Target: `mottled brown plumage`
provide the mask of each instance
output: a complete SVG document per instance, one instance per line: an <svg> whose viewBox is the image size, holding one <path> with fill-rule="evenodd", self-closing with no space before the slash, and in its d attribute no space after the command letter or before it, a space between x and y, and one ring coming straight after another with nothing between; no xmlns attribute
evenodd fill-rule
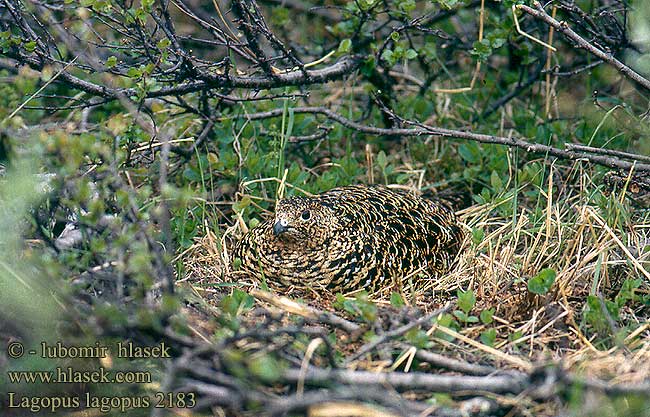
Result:
<svg viewBox="0 0 650 417"><path fill-rule="evenodd" d="M262 223L248 232L234 249L234 257L241 259L241 272L261 278L261 270L271 287L327 287L335 291L348 290L359 288L375 289L390 285L398 279L421 272L435 278L448 270L459 249L462 233L451 210L442 204L381 186L357 186L338 187L314 197L294 197L278 201L275 217Z"/></svg>

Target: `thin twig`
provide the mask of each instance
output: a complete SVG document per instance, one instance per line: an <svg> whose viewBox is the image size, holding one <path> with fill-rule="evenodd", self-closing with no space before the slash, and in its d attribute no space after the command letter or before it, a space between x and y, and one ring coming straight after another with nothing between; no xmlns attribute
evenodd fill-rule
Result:
<svg viewBox="0 0 650 417"><path fill-rule="evenodd" d="M420 318L389 332L384 333L362 347L355 353L346 358L346 363L349 363L374 350L377 346L402 335L412 329L419 326L430 323L436 317L449 311L454 304L455 303L447 303L445 306L430 313Z"/></svg>
<svg viewBox="0 0 650 417"><path fill-rule="evenodd" d="M602 60L607 62L615 68L622 74L650 92L650 80L645 78L629 67L614 57L611 53L601 50L586 40L570 28L567 23L558 21L546 13L539 2L533 2L535 8L520 4L516 6L519 9L538 19L539 19L552 26L567 38L575 43L578 47L586 50Z"/></svg>
<svg viewBox="0 0 650 417"><path fill-rule="evenodd" d="M598 148L584 145L567 143L566 145L567 149L580 152L599 154L606 155L614 156L619 158L628 159L635 161L650 162L650 156L643 155L614 150L610 149Z"/></svg>
<svg viewBox="0 0 650 417"><path fill-rule="evenodd" d="M384 128L369 126L353 121L325 107L296 107L292 109L295 114L320 114L342 125L363 133L381 136L437 136L454 139L465 139L483 143L496 144L519 148L531 153L542 154L557 158L576 161L581 160L608 167L628 170L633 168L638 172L650 172L650 164L642 164L625 161L612 157L565 150L543 144L533 143L514 137L504 137L443 128L430 126L415 121L404 121L416 127L409 128ZM258 120L282 116L282 108L270 111L250 114L239 116L250 120Z"/></svg>
<svg viewBox="0 0 650 417"><path fill-rule="evenodd" d="M305 382L312 384L329 384L336 383L354 385L384 385L391 386L396 389L424 389L436 392L456 392L460 391L475 392L508 393L521 393L527 386L527 379L513 375L501 376L458 376L436 375L419 372L404 373L400 372L379 372L340 370L328 370L311 367L304 375ZM299 369L289 369L283 373L283 379L291 383L296 383L302 376Z"/></svg>

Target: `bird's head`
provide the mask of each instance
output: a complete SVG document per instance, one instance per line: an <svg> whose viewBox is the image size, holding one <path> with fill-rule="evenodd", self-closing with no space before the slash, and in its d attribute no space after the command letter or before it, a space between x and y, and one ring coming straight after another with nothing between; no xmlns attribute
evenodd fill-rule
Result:
<svg viewBox="0 0 650 417"><path fill-rule="evenodd" d="M273 228L273 234L279 238L287 242L292 242L312 247L322 244L327 238L336 223L336 219L331 209L314 198L300 197L292 197L278 201L276 206L274 223Z"/></svg>

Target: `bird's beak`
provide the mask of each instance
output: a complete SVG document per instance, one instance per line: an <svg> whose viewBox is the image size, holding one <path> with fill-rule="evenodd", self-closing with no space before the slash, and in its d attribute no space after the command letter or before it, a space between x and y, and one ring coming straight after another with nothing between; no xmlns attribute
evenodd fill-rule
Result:
<svg viewBox="0 0 650 417"><path fill-rule="evenodd" d="M283 225L281 221L276 221L273 227L274 236L275 235L277 236L287 231L287 227L284 225Z"/></svg>

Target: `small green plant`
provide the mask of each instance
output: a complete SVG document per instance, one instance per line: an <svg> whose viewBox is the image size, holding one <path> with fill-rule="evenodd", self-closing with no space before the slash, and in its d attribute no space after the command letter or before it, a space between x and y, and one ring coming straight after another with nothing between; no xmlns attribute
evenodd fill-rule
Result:
<svg viewBox="0 0 650 417"><path fill-rule="evenodd" d="M434 321L440 326L445 327L456 330L460 329L458 323L452 314L443 314ZM449 341L453 341L454 337L440 331L436 330L434 334L436 338Z"/></svg>
<svg viewBox="0 0 650 417"><path fill-rule="evenodd" d="M493 321L493 317L495 310L495 308L492 308L481 311L480 316L479 316L482 323L488 325L492 323Z"/></svg>
<svg viewBox="0 0 650 417"><path fill-rule="evenodd" d="M220 303L220 306L223 312L229 315L234 318L238 316L244 312L250 310L253 306L255 302L254 298L250 295L240 289L234 288L232 294L223 298Z"/></svg>
<svg viewBox="0 0 650 417"><path fill-rule="evenodd" d="M346 298L339 292L336 296L336 300L333 304L334 308L344 311L367 322L373 322L377 317L377 308L374 303L370 300L366 291L357 293L355 299L351 300Z"/></svg>
<svg viewBox="0 0 650 417"><path fill-rule="evenodd" d="M556 270L547 268L542 270L534 277L529 280L527 285L530 292L539 295L543 295L549 292L555 281L556 275Z"/></svg>
<svg viewBox="0 0 650 417"><path fill-rule="evenodd" d="M390 304L394 307L400 308L405 306L405 302L400 294L396 292L392 292L390 298Z"/></svg>
<svg viewBox="0 0 650 417"><path fill-rule="evenodd" d="M405 338L411 345L421 349L430 348L433 344L430 337L424 330L417 328L413 328L407 332L404 336Z"/></svg>
<svg viewBox="0 0 650 417"><path fill-rule="evenodd" d="M601 342L608 343L613 335L615 340L620 340L626 336L632 329L620 325L621 317L621 310L627 303L639 303L643 302L640 295L635 292L642 284L642 279L628 279L623 282L620 290L613 300L606 299L599 295L588 295L583 310L583 323L594 331L599 334Z"/></svg>
<svg viewBox="0 0 650 417"><path fill-rule="evenodd" d="M494 346L494 343L496 339L496 331L494 328L490 328L481 333L480 338L481 342L489 346Z"/></svg>
<svg viewBox="0 0 650 417"><path fill-rule="evenodd" d="M455 310L453 313L456 318L460 321L464 323L477 323L479 320L479 318L475 316L469 314L474 307L476 302L476 298L472 290L463 291L461 290L457 290L458 304L459 310Z"/></svg>
<svg viewBox="0 0 650 417"><path fill-rule="evenodd" d="M283 362L268 354L253 357L248 364L248 367L251 373L259 378L266 383L272 383L277 381L282 377L282 372L286 367Z"/></svg>
<svg viewBox="0 0 650 417"><path fill-rule="evenodd" d="M479 228L472 228L471 232L472 236L472 243L476 246L478 246L483 240L485 236L485 233L483 229Z"/></svg>
<svg viewBox="0 0 650 417"><path fill-rule="evenodd" d="M472 290L463 291L461 290L457 290L457 294L458 300L457 304L460 309L453 312L453 316L460 322L466 325L472 324L480 322L485 325L489 325L493 322L494 308L485 309L480 312L479 317L469 314L474 309L476 302L476 297ZM493 328L489 328L481 333L480 338L481 342L489 346L493 346L496 339L496 330Z"/></svg>

